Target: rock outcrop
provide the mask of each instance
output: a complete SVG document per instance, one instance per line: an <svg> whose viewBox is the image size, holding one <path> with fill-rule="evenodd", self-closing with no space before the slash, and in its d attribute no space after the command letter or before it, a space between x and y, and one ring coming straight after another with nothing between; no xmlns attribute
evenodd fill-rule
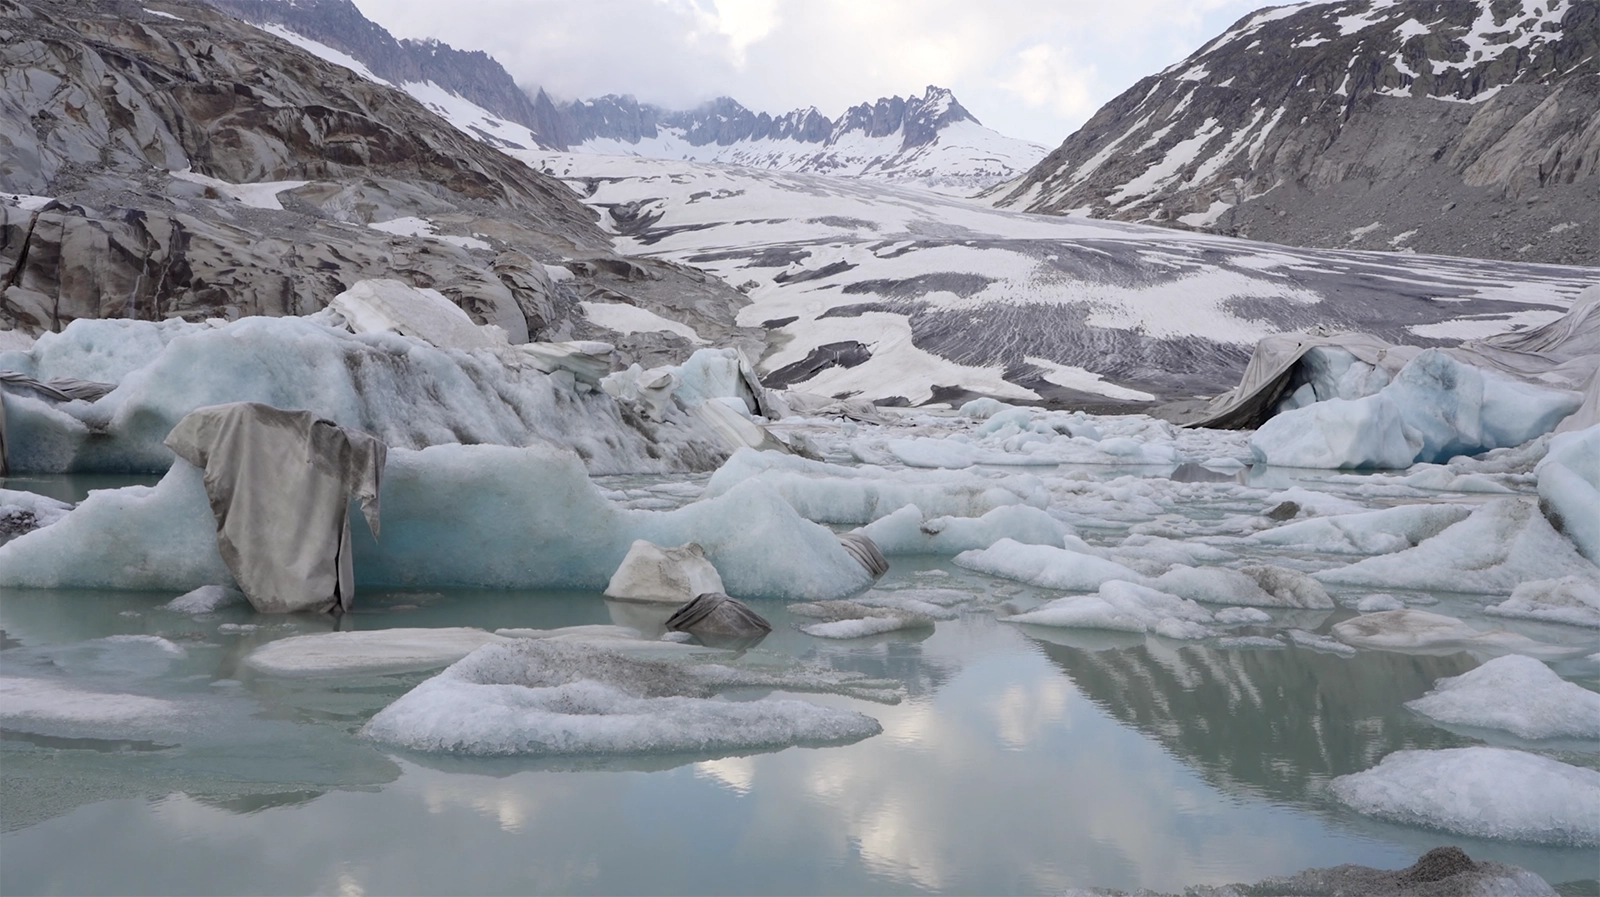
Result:
<svg viewBox="0 0 1600 897"><path fill-rule="evenodd" d="M1142 81L1112 101L1025 176L992 192L996 205L1038 212L1146 221L1305 246L1394 250L1580 264L1600 261L1600 4L1589 0L1407 0L1346 0L1272 8L1251 14L1182 62Z"/></svg>
<svg viewBox="0 0 1600 897"><path fill-rule="evenodd" d="M37 334L83 317L198 318L311 313L361 278L392 277L440 290L479 322L500 325L514 341L606 337L611 333L584 320L579 298L602 290L610 300L651 307L656 298L701 309L695 323L708 338L749 339L732 322L745 297L693 268L648 260L621 261L592 213L565 186L453 127L402 91L368 80L198 2L81 4L62 0L0 0L0 192L0 263L0 326ZM633 284L613 284L612 269L646 272ZM654 352L686 356L688 344Z"/></svg>

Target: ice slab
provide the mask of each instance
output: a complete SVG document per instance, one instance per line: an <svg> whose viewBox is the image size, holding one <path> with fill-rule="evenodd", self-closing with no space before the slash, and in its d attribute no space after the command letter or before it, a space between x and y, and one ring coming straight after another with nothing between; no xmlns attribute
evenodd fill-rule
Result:
<svg viewBox="0 0 1600 897"><path fill-rule="evenodd" d="M1469 747L1443 750L1403 750L1388 755L1373 769L1333 779L1331 786L1336 797L1359 812L1404 824L1425 826L1475 837L1564 845L1600 845L1600 772L1569 765L1528 752L1488 747Z"/></svg>
<svg viewBox="0 0 1600 897"><path fill-rule="evenodd" d="M198 407L245 400L310 411L339 425L370 433L391 447L420 448L433 444L472 443L519 446L536 441L554 442L578 452L597 473L711 468L727 453L720 437L677 411L658 424L626 417L611 396L576 385L571 378L545 374L518 351L439 349L421 340L388 333L352 334L310 318L247 317L218 328L195 325L169 337L165 330L145 335L151 348L161 342L160 352L120 378L118 388L98 401L48 405L34 398L8 401L7 434L13 469L20 471L163 471L174 457L162 441L179 420ZM130 334L164 326L143 322L131 322ZM36 345L40 364L46 356Z"/></svg>
<svg viewBox="0 0 1600 897"><path fill-rule="evenodd" d="M1094 595L1070 596L1053 600L1033 610L999 618L1007 622L1060 627L1119 630L1139 633L1148 632L1179 639L1205 638L1213 634L1205 625L1214 621L1213 615L1195 602L1145 586L1123 581L1111 581L1102 585Z"/></svg>
<svg viewBox="0 0 1600 897"><path fill-rule="evenodd" d="M719 686L763 678L716 667L685 667L668 663L633 659L589 646L566 645L553 640L518 640L484 647L411 691L374 716L362 732L379 741L418 750L485 755L554 755L679 753L720 754L803 745L847 744L880 733L880 724L864 714L791 699L765 698L746 702L715 699Z"/></svg>
<svg viewBox="0 0 1600 897"><path fill-rule="evenodd" d="M419 338L441 349L479 349L507 345L505 332L480 327L460 308L436 290L415 288L398 280L386 279L361 280L332 299L328 306L338 312L355 333L390 333Z"/></svg>
<svg viewBox="0 0 1600 897"><path fill-rule="evenodd" d="M1577 738L1600 739L1600 694L1563 679L1541 661L1517 655L1509 655L1491 660L1463 675L1438 680L1430 693L1405 705L1423 715L1448 724L1503 730L1525 739Z"/></svg>
<svg viewBox="0 0 1600 897"><path fill-rule="evenodd" d="M0 678L0 720L9 724L34 723L85 725L106 724L134 724L174 718L186 714L186 709L181 702L138 695L81 688L51 679L7 676Z"/></svg>
<svg viewBox="0 0 1600 897"><path fill-rule="evenodd" d="M926 518L918 506L908 505L863 527L859 531L872 539L884 554L925 554L951 556L967 550L987 548L1004 538L1027 544L1038 544L1060 547L1067 536L1074 535L1070 526L1038 508L1026 505L1011 505L994 509L977 518L945 516Z"/></svg>
<svg viewBox="0 0 1600 897"><path fill-rule="evenodd" d="M1146 578L1124 565L1095 556L1047 545L1028 545L1006 537L985 549L964 551L953 559L956 565L982 573L1026 582L1040 587L1075 591L1091 591L1114 579L1142 585Z"/></svg>
<svg viewBox="0 0 1600 897"><path fill-rule="evenodd" d="M1237 570L1218 566L1195 567L1179 564L1153 580L1151 584L1155 587L1191 600L1214 604L1260 607L1309 608L1330 608L1335 605L1323 588L1308 576L1283 568L1265 565L1250 565Z"/></svg>
<svg viewBox="0 0 1600 897"><path fill-rule="evenodd" d="M1451 653L1462 650L1494 654L1518 653L1534 656L1561 656L1571 654L1571 650L1543 644L1521 635L1504 630L1481 631L1456 618L1414 609L1404 609L1365 614L1335 624L1332 629L1333 636L1346 644L1358 647L1418 653Z"/></svg>
<svg viewBox="0 0 1600 897"><path fill-rule="evenodd" d="M800 518L783 499L759 482L744 483L721 495L666 512L618 509L594 486L576 455L546 446L447 445L419 451L391 450L382 485L383 539L376 542L364 525L352 528L356 580L360 587L603 588L637 539L660 545L700 544L731 595L799 600L835 599L864 589L872 579L828 529ZM216 550L215 526L198 469L179 461L157 486L96 491L59 523L0 545L0 585L180 591L232 581Z"/></svg>
<svg viewBox="0 0 1600 897"><path fill-rule="evenodd" d="M211 613L224 607L240 604L246 602L246 597L242 591L220 585L206 585L192 590L174 599L163 606L165 609L180 613L195 614Z"/></svg>
<svg viewBox="0 0 1600 897"><path fill-rule="evenodd" d="M1471 508L1453 504L1415 504L1358 513L1345 513L1290 523L1248 536L1249 541L1259 544L1281 546L1326 553L1371 555L1391 553L1413 547L1469 516Z"/></svg>
<svg viewBox="0 0 1600 897"><path fill-rule="evenodd" d="M1484 608L1486 613L1503 617L1522 618L1596 628L1600 628L1600 585L1591 580L1569 575L1560 579L1531 581L1517 584L1508 600Z"/></svg>
<svg viewBox="0 0 1600 897"><path fill-rule="evenodd" d="M1581 394L1568 390L1540 387L1462 362L1441 350L1424 350L1406 364L1392 382L1373 395L1351 400L1333 398L1279 414L1262 425L1250 442L1257 459L1275 465L1328 468L1402 468L1416 461L1443 462L1455 456L1522 444L1549 431L1581 405Z"/></svg>
<svg viewBox="0 0 1600 897"><path fill-rule="evenodd" d="M1495 499L1472 511L1470 515L1408 549L1316 573L1315 577L1322 582L1381 588L1440 589L1464 592L1510 593L1521 582L1571 575L1589 581L1600 580L1600 569L1576 552L1571 542L1553 529L1532 499Z"/></svg>
<svg viewBox="0 0 1600 897"><path fill-rule="evenodd" d="M836 639L850 639L903 630L932 628L936 619L946 619L954 615L937 606L881 593L872 593L873 597L857 601L832 601L790 605L791 612L799 616L819 618L825 622L801 626L801 631L814 637Z"/></svg>
<svg viewBox="0 0 1600 897"><path fill-rule="evenodd" d="M53 524L64 518L73 506L49 497L30 492L0 489L0 537L20 534Z"/></svg>
<svg viewBox="0 0 1600 897"><path fill-rule="evenodd" d="M717 496L750 479L770 486L808 520L836 524L867 524L908 505L917 505L926 516L978 517L998 507L1023 504L1042 509L1048 505L1049 495L1039 478L1023 475L992 477L957 471L894 471L872 466L853 467L809 460L801 457L743 449L735 452L708 482L706 495Z"/></svg>
<svg viewBox="0 0 1600 897"><path fill-rule="evenodd" d="M485 644L503 641L503 637L476 628L453 627L449 628L406 628L324 633L294 636L266 643L246 657L245 664L260 672L280 676L322 677L355 674L378 674L433 669L453 663Z"/></svg>
<svg viewBox="0 0 1600 897"><path fill-rule="evenodd" d="M1550 521L1572 540L1580 553L1593 562L1600 563L1600 424L1581 430L1559 434L1551 439L1546 456L1535 468L1541 507Z"/></svg>

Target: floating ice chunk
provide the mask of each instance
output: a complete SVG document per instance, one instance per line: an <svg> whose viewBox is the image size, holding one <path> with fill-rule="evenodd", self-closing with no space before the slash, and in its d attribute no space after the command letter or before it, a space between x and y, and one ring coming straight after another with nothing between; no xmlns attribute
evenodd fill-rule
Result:
<svg viewBox="0 0 1600 897"><path fill-rule="evenodd" d="M137 724L180 716L186 711L181 702L124 693L99 691L77 687L48 679L6 676L0 678L0 720L14 726L20 723L91 724Z"/></svg>
<svg viewBox="0 0 1600 897"><path fill-rule="evenodd" d="M1463 649L1497 654L1516 653L1535 655L1570 655L1570 650L1551 647L1505 630L1480 631L1455 618L1413 609L1404 609L1365 614L1335 624L1332 629L1333 636L1347 644L1358 647L1419 653L1449 653Z"/></svg>
<svg viewBox="0 0 1600 897"><path fill-rule="evenodd" d="M1257 459L1276 465L1328 468L1402 468L1416 461L1443 462L1454 456L1521 444L1547 432L1581 405L1581 396L1575 392L1532 385L1468 365L1439 350L1425 350L1409 361L1392 382L1375 394L1353 400L1331 399L1281 413L1264 423L1249 443Z"/></svg>
<svg viewBox="0 0 1600 897"><path fill-rule="evenodd" d="M846 744L880 733L878 721L859 713L788 699L767 698L739 702L711 699L720 688L773 681L771 677L720 667L685 667L657 661L636 660L589 646L566 645L552 640L518 640L484 647L409 692L373 717L362 733L377 740L417 750L477 754L572 755L576 754L727 753L802 745Z"/></svg>
<svg viewBox="0 0 1600 897"><path fill-rule="evenodd" d="M871 579L828 529L801 519L785 501L758 482L745 483L726 494L665 512L620 510L602 496L575 455L550 447L452 446L390 451L382 489L383 539L378 543L363 525L352 529L357 587L603 588L636 539L672 546L697 541L720 574L728 592L737 596L809 600L836 598L862 590ZM216 548L215 525L198 470L180 461L157 486L97 491L59 523L0 545L0 585L169 590L232 582Z"/></svg>
<svg viewBox="0 0 1600 897"><path fill-rule="evenodd" d="M692 543L676 547L665 548L638 539L630 547L621 564L611 578L604 592L607 597L663 602L679 605L687 603L704 594L724 592L724 585L714 566L707 559L700 545Z"/></svg>
<svg viewBox="0 0 1600 897"><path fill-rule="evenodd" d="M1148 587L1124 581L1111 581L1101 585L1095 595L1069 596L1053 600L1031 611L1000 618L1007 622L1073 628L1107 629L1134 632L1153 632L1171 638L1187 639L1204 638L1214 634L1203 625L1213 621L1212 614L1194 602Z"/></svg>
<svg viewBox="0 0 1600 897"><path fill-rule="evenodd" d="M176 598L164 605L165 609L180 613L195 614L211 613L224 607L243 603L246 599L244 593L236 589L217 585L206 585L190 591Z"/></svg>
<svg viewBox="0 0 1600 897"><path fill-rule="evenodd" d="M1276 638L1261 636L1238 636L1220 638L1215 643L1219 649L1282 649L1287 645L1281 640Z"/></svg>
<svg viewBox="0 0 1600 897"><path fill-rule="evenodd" d="M1293 502L1305 515L1317 517L1346 514L1362 511L1364 507L1360 504L1328 493L1296 486L1270 495L1265 500L1266 507L1273 508L1285 502Z"/></svg>
<svg viewBox="0 0 1600 897"><path fill-rule="evenodd" d="M1152 583L1155 587L1192 600L1214 604L1260 607L1321 608L1333 607L1333 602L1322 587L1307 576L1282 568L1262 565L1246 567L1239 570L1216 566L1198 567L1179 565L1156 578Z"/></svg>
<svg viewBox="0 0 1600 897"><path fill-rule="evenodd" d="M76 587L142 590L188 589L207 584L233 584L233 579L216 548L215 525L198 468L181 461L154 487L137 486L95 491L55 525L26 534L0 546L0 585L48 588Z"/></svg>
<svg viewBox="0 0 1600 897"><path fill-rule="evenodd" d="M1385 588L1434 589L1508 594L1521 582L1573 575L1592 582L1600 577L1600 569L1577 553L1571 542L1555 531L1530 499L1496 499L1472 511L1470 515L1409 549L1314 573L1318 581Z"/></svg>
<svg viewBox="0 0 1600 897"><path fill-rule="evenodd" d="M55 523L64 518L72 508L71 504L31 492L0 489L0 537L4 537L29 532Z"/></svg>
<svg viewBox="0 0 1600 897"><path fill-rule="evenodd" d="M738 484L752 479L770 486L808 520L838 524L866 524L910 504L917 505L927 516L977 517L1001 506L1028 505L1042 509L1048 505L1050 495L1038 477L1026 476L987 477L958 471L889 471L881 468L835 465L777 453L739 450L712 476L705 491L708 497L720 496Z"/></svg>
<svg viewBox="0 0 1600 897"><path fill-rule="evenodd" d="M1498 616L1531 619L1564 624L1600 628L1600 584L1574 575L1559 579L1530 581L1518 584L1513 590L1510 598L1500 603L1485 608L1486 613Z"/></svg>
<svg viewBox="0 0 1600 897"><path fill-rule="evenodd" d="M1026 582L1040 587L1076 591L1096 590L1113 579L1143 584L1144 577L1125 566L1102 558L1066 549L1043 545L1027 545L1006 537L985 549L969 550L954 557L955 565L983 573Z"/></svg>
<svg viewBox="0 0 1600 897"><path fill-rule="evenodd" d="M889 440L885 447L898 461L912 467L958 469L966 468L982 462L992 453L982 447L948 438L914 438Z"/></svg>
<svg viewBox="0 0 1600 897"><path fill-rule="evenodd" d="M1147 575L1157 575L1176 565L1198 566L1205 563L1217 563L1231 560L1235 557L1227 551L1197 542L1176 540L1163 537L1136 533L1129 536L1118 546L1108 552L1096 552ZM1088 553L1087 546L1081 543L1075 544L1076 537L1068 535L1064 547Z"/></svg>
<svg viewBox="0 0 1600 897"><path fill-rule="evenodd" d="M309 677L400 672L433 669L453 663L485 644L504 641L501 637L476 628L455 627L451 628L406 628L324 633L288 637L262 645L245 658L245 664L261 672L276 675Z"/></svg>
<svg viewBox="0 0 1600 897"><path fill-rule="evenodd" d="M953 555L967 550L986 548L1006 537L1021 543L1061 546L1065 537L1073 534L1070 526L1040 509L1025 505L1014 505L996 508L977 518L943 516L925 519L921 509L914 505L908 505L861 528L860 532L871 538L885 554L916 554Z"/></svg>
<svg viewBox="0 0 1600 897"><path fill-rule="evenodd" d="M1401 610L1405 608L1405 603L1395 596L1385 593L1377 593L1364 596L1356 602L1355 609L1362 614L1396 610Z"/></svg>
<svg viewBox="0 0 1600 897"><path fill-rule="evenodd" d="M1292 643L1314 650L1348 657L1354 656L1358 653L1356 649L1326 636L1320 635L1301 629L1289 629L1286 633Z"/></svg>
<svg viewBox="0 0 1600 897"><path fill-rule="evenodd" d="M708 348L698 350L674 370L682 382L676 394L687 407L710 399L725 398L736 399L743 405L746 414L763 414L761 385L754 368L736 348Z"/></svg>
<svg viewBox="0 0 1600 897"><path fill-rule="evenodd" d="M1407 427L1400 408L1388 395L1381 394L1358 400L1332 399L1278 414L1263 423L1249 441L1255 460L1272 465L1308 468L1406 468L1415 461L1423 441L1414 430Z"/></svg>
<svg viewBox="0 0 1600 897"><path fill-rule="evenodd" d="M1517 655L1498 657L1467 673L1437 681L1432 692L1405 705L1411 709L1442 723L1505 730L1523 739L1577 738L1600 739L1600 694L1563 679L1539 660Z"/></svg>
<svg viewBox="0 0 1600 897"><path fill-rule="evenodd" d="M985 420L999 413L1015 407L990 397L982 397L965 402L958 411L960 415L976 420Z"/></svg>
<svg viewBox="0 0 1600 897"><path fill-rule="evenodd" d="M495 635L510 638L536 638L598 639L643 640L643 635L639 630L632 627L604 624L587 624L552 629L504 628L495 630Z"/></svg>
<svg viewBox="0 0 1600 897"><path fill-rule="evenodd" d="M955 614L927 603L880 593L869 593L873 596L857 601L832 601L790 605L790 611L796 615L821 619L825 622L801 627L801 631L815 637L837 639L856 638L900 630L933 628L935 619L949 619Z"/></svg>
<svg viewBox="0 0 1600 897"><path fill-rule="evenodd" d="M1546 457L1535 467L1541 508L1554 525L1571 539L1581 554L1600 565L1600 425L1557 435L1550 441Z"/></svg>
<svg viewBox="0 0 1600 897"><path fill-rule="evenodd" d="M1272 622L1271 615L1255 607L1225 607L1213 614L1215 623L1222 625L1255 624Z"/></svg>
<svg viewBox="0 0 1600 897"><path fill-rule="evenodd" d="M1488 747L1471 747L1442 750L1403 750L1388 755L1373 769L1333 779L1331 786L1336 797L1359 812L1405 824L1427 826L1475 837L1554 844L1589 846L1600 842L1600 772L1569 765L1528 752Z"/></svg>
<svg viewBox="0 0 1600 897"><path fill-rule="evenodd" d="M1248 539L1255 543L1293 547L1318 552L1348 554L1385 554L1413 547L1469 516L1472 508L1451 504L1414 504L1374 511L1325 517L1291 523L1251 535Z"/></svg>

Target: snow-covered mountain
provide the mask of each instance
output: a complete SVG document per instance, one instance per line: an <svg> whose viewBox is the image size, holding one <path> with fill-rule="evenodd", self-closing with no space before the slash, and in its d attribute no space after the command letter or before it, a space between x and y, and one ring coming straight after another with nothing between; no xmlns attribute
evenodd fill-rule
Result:
<svg viewBox="0 0 1600 897"><path fill-rule="evenodd" d="M1168 224L1300 245L1401 250L1589 264L1600 260L1600 3L1582 0L1342 0L1268 8L1247 16L1179 64L1139 82L1107 105L1028 174L990 194L1001 207Z"/></svg>
<svg viewBox="0 0 1600 897"><path fill-rule="evenodd" d="M562 113L572 122L570 151L706 162L864 178L930 187L948 192L969 193L1015 177L1045 155L1045 148L986 129L947 89L929 85L921 96L883 98L852 107L834 121L812 107L776 117L754 112L725 97L688 111L671 111L615 96L561 105Z"/></svg>
<svg viewBox="0 0 1600 897"><path fill-rule="evenodd" d="M461 51L439 41L403 41L364 17L350 0L208 0L212 5L377 82L399 87L462 130L496 146L643 156L868 178L968 194L1017 177L1045 156L1046 148L986 129L947 89L931 86L920 96L884 98L852 107L834 121L812 107L777 116L750 110L729 97L721 97L690 110L671 110L615 95L556 104L543 90L523 91L499 63L480 51Z"/></svg>

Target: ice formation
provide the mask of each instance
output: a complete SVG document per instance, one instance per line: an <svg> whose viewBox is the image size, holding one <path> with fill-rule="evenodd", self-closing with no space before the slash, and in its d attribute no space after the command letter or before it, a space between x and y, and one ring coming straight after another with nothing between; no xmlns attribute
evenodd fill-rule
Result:
<svg viewBox="0 0 1600 897"><path fill-rule="evenodd" d="M850 639L902 630L932 628L936 619L948 619L955 615L938 606L896 595L873 594L856 600L819 602L790 605L791 612L799 616L820 619L824 622L800 626L801 631L814 637L834 639Z"/></svg>
<svg viewBox="0 0 1600 897"><path fill-rule="evenodd" d="M1321 582L1380 588L1441 589L1464 592L1510 593L1520 582L1572 575L1593 582L1600 574L1595 565L1577 553L1572 543L1554 529L1530 498L1495 499L1473 510L1469 516L1446 527L1411 548L1374 557L1314 574Z"/></svg>
<svg viewBox="0 0 1600 897"><path fill-rule="evenodd" d="M1355 399L1334 398L1286 411L1263 423L1250 442L1257 460L1280 466L1327 468L1406 468L1416 461L1443 462L1454 456L1521 444L1549 431L1580 406L1582 398L1575 392L1532 385L1461 361L1440 350L1425 350L1407 363L1393 381L1374 394Z"/></svg>
<svg viewBox="0 0 1600 897"><path fill-rule="evenodd" d="M613 398L540 370L535 360L514 349L439 349L419 339L387 333L351 334L317 319L249 317L221 327L126 322L121 328L70 327L55 341L41 340L26 357L11 360L22 367L115 372L142 361L121 375L118 388L98 401L52 405L30 397L9 397L7 421L12 467L19 471L163 471L174 458L161 441L182 417L198 407L253 400L285 409L305 409L343 426L369 433L391 447L418 448L436 444L475 443L518 446L545 439L577 451L595 472L708 469L729 450L721 437L678 411L660 425L627 420ZM134 348L99 365L100 348L114 336L128 336Z"/></svg>
<svg viewBox="0 0 1600 897"><path fill-rule="evenodd" d="M866 524L908 505L916 505L928 516L978 517L998 507L1024 504L1043 509L1048 503L1048 494L1038 478L1025 475L990 477L968 472L894 471L872 466L851 467L773 453L739 449L712 477L705 492L709 496L721 495L749 479L771 487L809 521L838 524Z"/></svg>
<svg viewBox="0 0 1600 897"><path fill-rule="evenodd" d="M501 642L504 638L480 629L455 627L451 628L402 628L322 633L289 637L268 642L246 656L245 663L257 671L273 675L315 677L360 674L391 673L439 668L459 660L485 644Z"/></svg>
<svg viewBox="0 0 1600 897"><path fill-rule="evenodd" d="M64 518L71 509L73 505L31 492L0 489L0 537L20 534L53 524Z"/></svg>
<svg viewBox="0 0 1600 897"><path fill-rule="evenodd" d="M712 666L689 666L635 659L590 646L574 646L547 639L517 641L483 647L420 685L374 716L362 732L376 740L417 750L486 755L552 755L678 753L721 754L804 745L845 744L880 733L879 722L863 714L790 699L720 700L716 692L740 685L779 685L779 677Z"/></svg>
<svg viewBox="0 0 1600 897"><path fill-rule="evenodd" d="M1572 432L1558 434L1551 439L1546 456L1535 468L1541 507L1552 523L1571 539L1581 554L1600 565L1600 424Z"/></svg>
<svg viewBox="0 0 1600 897"><path fill-rule="evenodd" d="M1180 596L1204 603L1260 607L1311 608L1330 608L1335 605L1323 588L1308 576L1284 568L1264 565L1250 565L1237 570L1218 566L1193 567L1178 564L1152 581L1154 586Z"/></svg>
<svg viewBox="0 0 1600 897"><path fill-rule="evenodd" d="M608 582L604 594L609 597L635 600L665 602L677 605L684 604L703 594L723 592L724 585L714 566L707 560L703 549L696 543L664 548L643 540L636 540Z"/></svg>
<svg viewBox="0 0 1600 897"><path fill-rule="evenodd" d="M1123 581L1110 581L1100 586L1096 594L1064 597L1049 602L1033 610L1000 618L1008 622L1061 627L1120 630L1139 633L1150 632L1172 638L1185 639L1204 638L1214 633L1204 625L1214 622L1213 614L1194 602L1159 590Z"/></svg>
<svg viewBox="0 0 1600 897"><path fill-rule="evenodd" d="M1491 660L1464 675L1438 680L1429 694L1406 703L1408 708L1442 723L1503 730L1525 739L1576 738L1600 740L1600 694L1563 679L1541 661L1518 655L1508 655Z"/></svg>
<svg viewBox="0 0 1600 897"><path fill-rule="evenodd" d="M164 609L180 613L195 614L211 613L224 607L245 603L246 599L244 593L236 589L218 585L205 585L192 590L163 605Z"/></svg>
<svg viewBox="0 0 1600 897"><path fill-rule="evenodd" d="M1503 617L1522 618L1596 628L1600 628L1600 582L1575 576L1568 576L1560 579L1527 581L1517 584L1508 600L1484 608L1486 613Z"/></svg>
<svg viewBox="0 0 1600 897"><path fill-rule="evenodd" d="M951 556L967 550L987 548L1004 538L1027 544L1037 544L1061 547L1066 536L1073 535L1072 527L1038 508L1026 505L1012 505L996 508L977 518L945 516L926 518L916 505L908 505L863 527L859 531L871 538L885 554L927 554Z"/></svg>
<svg viewBox="0 0 1600 897"><path fill-rule="evenodd" d="M709 592L700 595L676 610L665 624L669 631L687 633L702 639L726 639L743 640L758 639L773 630L770 623L743 603L719 592Z"/></svg>
<svg viewBox="0 0 1600 897"><path fill-rule="evenodd" d="M362 526L352 533L357 587L603 588L636 539L663 545L700 544L733 596L812 600L836 598L862 590L871 579L829 530L801 519L788 504L760 482L744 483L718 496L669 511L626 510L613 505L594 487L577 456L553 448L445 445L418 451L392 450L382 485L383 538L376 542ZM232 581L216 550L214 524L197 468L179 462L157 486L96 491L61 522L0 545L0 585L183 590Z"/></svg>
<svg viewBox="0 0 1600 897"><path fill-rule="evenodd" d="M1470 516L1471 508L1453 504L1411 504L1382 510L1340 514L1289 523L1249 536L1249 540L1256 543L1327 553L1369 555L1390 553L1413 547Z"/></svg>
<svg viewBox="0 0 1600 897"><path fill-rule="evenodd" d="M1566 655L1572 651L1541 644L1521 635L1504 630L1480 631L1456 618L1414 609L1403 609L1364 614L1335 624L1331 631L1338 640L1356 647L1422 653L1451 653L1462 649L1492 654L1517 653L1533 655Z"/></svg>
<svg viewBox="0 0 1600 897"><path fill-rule="evenodd" d="M956 565L982 573L1017 580L1041 587L1075 591L1094 591L1113 579L1142 585L1146 578L1123 565L1097 556L1048 545L1027 545L1006 537L985 549L968 550L953 558Z"/></svg>
<svg viewBox="0 0 1600 897"><path fill-rule="evenodd" d="M1475 837L1565 845L1600 845L1600 772L1570 765L1528 752L1490 747L1469 747L1443 750L1403 750L1388 755L1373 769L1333 779L1331 787L1338 799L1360 812L1397 822L1440 829Z"/></svg>

